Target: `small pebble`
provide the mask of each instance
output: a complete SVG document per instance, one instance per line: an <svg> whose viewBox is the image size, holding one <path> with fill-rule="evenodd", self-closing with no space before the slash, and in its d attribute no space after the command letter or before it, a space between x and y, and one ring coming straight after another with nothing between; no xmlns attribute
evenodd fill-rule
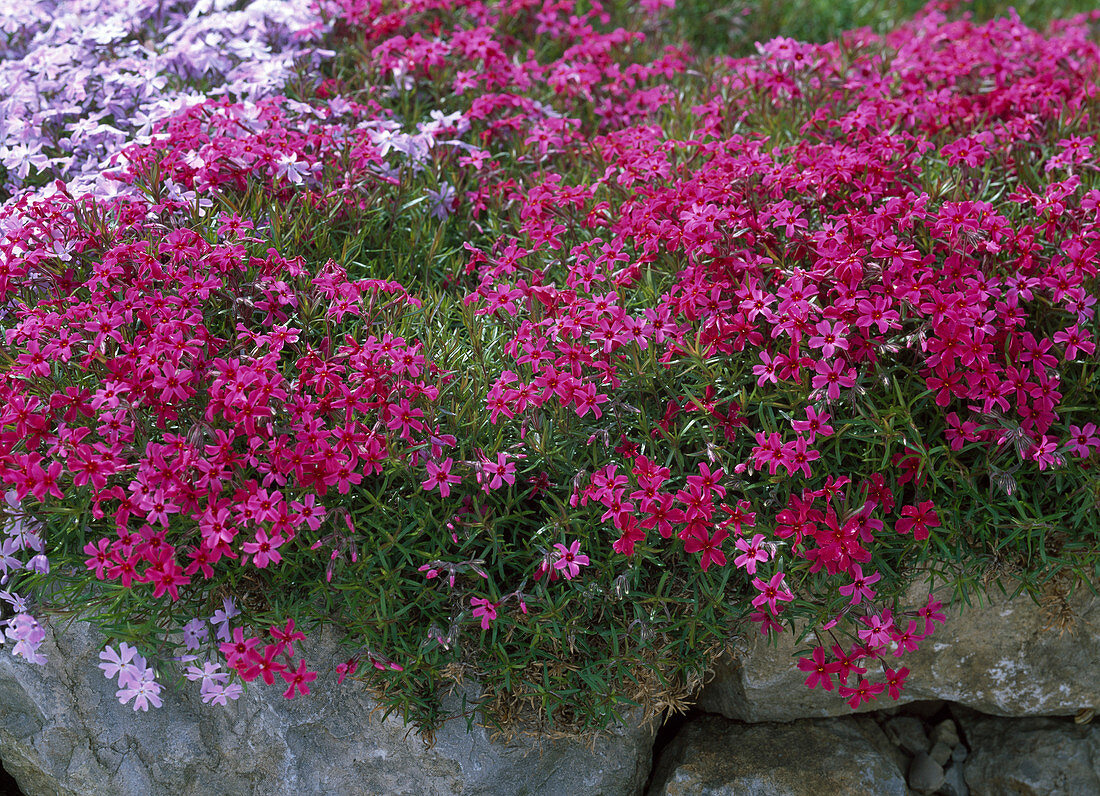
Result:
<svg viewBox="0 0 1100 796"><path fill-rule="evenodd" d="M940 788L939 792L945 796L969 796L969 789L965 782L963 767L959 763L951 766L946 770L943 784Z"/></svg>
<svg viewBox="0 0 1100 796"><path fill-rule="evenodd" d="M968 756L968 750L966 746L961 743L955 747L952 753L952 759L955 764L960 764L966 760Z"/></svg>
<svg viewBox="0 0 1100 796"><path fill-rule="evenodd" d="M943 767L952 758L952 748L942 741L934 743L928 755L938 764Z"/></svg>
<svg viewBox="0 0 1100 796"><path fill-rule="evenodd" d="M908 785L915 790L924 793L931 793L937 790L945 783L945 773L943 768L925 752L922 751L915 756L910 765L908 777Z"/></svg>
<svg viewBox="0 0 1100 796"><path fill-rule="evenodd" d="M953 748L959 744L960 740L955 722L950 719L945 719L936 725L931 732L931 740L933 744L941 742Z"/></svg>
<svg viewBox="0 0 1100 796"><path fill-rule="evenodd" d="M889 720L884 724L884 729L891 741L902 748L905 752L911 755L927 751L929 747L929 741L921 721L911 716L899 716Z"/></svg>

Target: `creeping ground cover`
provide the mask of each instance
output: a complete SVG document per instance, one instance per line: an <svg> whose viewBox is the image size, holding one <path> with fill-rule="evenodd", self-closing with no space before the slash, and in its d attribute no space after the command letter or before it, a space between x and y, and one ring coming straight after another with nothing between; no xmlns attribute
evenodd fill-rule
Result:
<svg viewBox="0 0 1100 796"><path fill-rule="evenodd" d="M3 635L12 654L41 664L45 616L86 618L108 636L101 669L135 711L159 707L165 689L197 689L204 702L223 705L256 687L303 699L320 684L313 643L328 626L346 648L335 688L362 680L384 707L428 728L443 719L440 692L465 678L481 685L483 717L505 725L532 716L564 732L599 729L637 706L650 713L683 707L723 649L746 634L795 634L807 683L855 706L904 691L907 657L945 621L940 603L908 598L929 576L966 596L989 582L1055 601L1094 582L1100 562L1100 360L1097 356L1100 239L1100 13L1029 28L1014 13L976 22L957 3L934 3L884 34L863 27L818 44L774 37L743 58L706 53L679 37L684 13L669 0L606 4L565 0L342 0L311 5L212 2L157 4L157 15L75 28L55 2L51 24L0 16L0 74L21 76L0 120L6 200L0 212L0 284L5 342L0 358L0 478L6 491L0 560ZM53 44L68 39L82 71L78 81Z"/></svg>

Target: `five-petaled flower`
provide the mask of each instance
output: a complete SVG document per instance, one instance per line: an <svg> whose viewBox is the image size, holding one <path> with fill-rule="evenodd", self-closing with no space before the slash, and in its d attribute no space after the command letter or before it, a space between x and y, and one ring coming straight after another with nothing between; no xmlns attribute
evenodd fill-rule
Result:
<svg viewBox="0 0 1100 796"><path fill-rule="evenodd" d="M725 554L721 549L721 545L728 536L728 531L721 527L715 529L712 535L708 535L705 528L692 527L690 534L684 540L684 546L685 552L692 553L701 552L700 566L705 573L711 564L725 566L727 560Z"/></svg>
<svg viewBox="0 0 1100 796"><path fill-rule="evenodd" d="M896 532L900 534L913 533L913 538L918 541L927 539L929 535L929 529L939 526L939 519L934 507L933 501L922 501L918 506L907 505L901 509L902 518L895 523Z"/></svg>
<svg viewBox="0 0 1100 796"><path fill-rule="evenodd" d="M491 622L497 618L497 609L501 603L495 603L485 598L481 598L473 597L471 602L473 617L481 619L481 628L486 631L490 626Z"/></svg>
<svg viewBox="0 0 1100 796"><path fill-rule="evenodd" d="M794 600L794 595L784 587L785 574L777 571L768 582L760 578L754 578L752 584L760 593L752 599L752 606L759 608L766 604L770 612L774 615L778 613L777 602L784 602Z"/></svg>
<svg viewBox="0 0 1100 796"><path fill-rule="evenodd" d="M555 544L557 556L553 563L553 567L561 572L564 577L569 580L578 575L581 567L589 565L590 561L588 556L580 553L580 540L574 540L568 547L560 543Z"/></svg>
<svg viewBox="0 0 1100 796"><path fill-rule="evenodd" d="M877 697L886 687L884 683L872 683L866 679L861 679L857 685L853 687L842 684L839 689L839 693L841 697L848 699L850 707L854 709L864 702L869 702Z"/></svg>
<svg viewBox="0 0 1100 796"><path fill-rule="evenodd" d="M742 568L750 575L755 575L757 564L770 560L770 553L764 542L764 536L756 533L751 540L747 540L742 537L737 538L734 543L736 548L742 553L734 559L735 566Z"/></svg>
<svg viewBox="0 0 1100 796"><path fill-rule="evenodd" d="M809 673L804 685L812 689L820 684L825 691L833 691L832 675L837 674L841 671L842 667L840 663L834 661L826 662L826 652L824 647L818 646L814 650L811 658L800 658L797 665L799 669Z"/></svg>
<svg viewBox="0 0 1100 796"><path fill-rule="evenodd" d="M292 699L295 695L295 689L302 695L308 695L310 692L308 684L317 678L317 672L307 671L305 660L300 660L298 668L295 671L288 668L279 672L282 677L289 685L283 695L288 699Z"/></svg>

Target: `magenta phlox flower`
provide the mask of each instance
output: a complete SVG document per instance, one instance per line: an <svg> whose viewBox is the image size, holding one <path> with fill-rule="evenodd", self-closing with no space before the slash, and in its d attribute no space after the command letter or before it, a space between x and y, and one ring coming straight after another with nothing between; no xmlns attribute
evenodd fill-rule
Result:
<svg viewBox="0 0 1100 796"><path fill-rule="evenodd" d="M516 474L515 462L509 461L508 453L497 453L495 462L485 457L481 457L479 463L478 482L482 484L482 489L487 492L493 489L499 489L505 484L514 485Z"/></svg>
<svg viewBox="0 0 1100 796"><path fill-rule="evenodd" d="M918 615L925 620L925 628L922 635L928 635L934 631L936 624L946 624L946 616L942 611L943 605L931 595L929 595L925 605L918 609Z"/></svg>
<svg viewBox="0 0 1100 796"><path fill-rule="evenodd" d="M810 463L820 458L820 451L809 448L807 438L800 436L794 440L783 444L779 459L779 464L786 468L791 475L799 471L808 478L812 476Z"/></svg>
<svg viewBox="0 0 1100 796"><path fill-rule="evenodd" d="M294 511L293 520L298 521L304 522L312 530L317 530L326 514L326 510L324 506L316 503L316 496L313 494L308 494L300 501L293 501L290 508Z"/></svg>
<svg viewBox="0 0 1100 796"><path fill-rule="evenodd" d="M884 666L884 674L890 697L894 699L898 699L904 687L905 680L911 671L906 667L901 667L898 671Z"/></svg>
<svg viewBox="0 0 1100 796"><path fill-rule="evenodd" d="M1040 440L1032 445L1028 452L1029 458L1037 462L1040 470L1044 470L1048 467L1057 467L1064 464L1064 460L1058 451L1059 447L1058 441L1054 436L1044 435Z"/></svg>
<svg viewBox="0 0 1100 796"><path fill-rule="evenodd" d="M852 687L842 684L839 688L839 692L840 696L848 700L850 707L854 709L864 702L869 702L877 697L887 686L883 683L872 683L866 679L861 679L857 686Z"/></svg>
<svg viewBox="0 0 1100 796"><path fill-rule="evenodd" d="M893 654L897 657L901 657L907 652L912 651L916 651L920 642L924 636L917 628L917 622L914 620L910 620L908 626L905 630L900 630L896 625L891 634L891 638L896 648Z"/></svg>
<svg viewBox="0 0 1100 796"><path fill-rule="evenodd" d="M895 527L897 533L904 534L912 532L914 539L920 541L928 538L930 528L938 527L940 523L932 501L924 501L915 506L911 505L904 506L901 511L902 517L896 522Z"/></svg>
<svg viewBox="0 0 1100 796"><path fill-rule="evenodd" d="M705 573L713 563L719 566L725 566L727 562L726 556L721 546L729 534L725 527L719 527L715 529L712 535L708 535L705 527L693 522L681 537L683 539L685 552L701 554L700 563L702 569Z"/></svg>
<svg viewBox="0 0 1100 796"><path fill-rule="evenodd" d="M854 368L846 367L846 363L839 358L829 362L822 360L815 363L815 374L812 378L811 384L814 389L825 389L828 400L833 401L839 399L841 388L849 388L854 386L857 374Z"/></svg>
<svg viewBox="0 0 1100 796"><path fill-rule="evenodd" d="M851 574L853 579L851 583L838 587L838 591L841 595L850 597L850 605L859 604L864 598L872 600L876 592L869 587L881 579L881 574L877 572L870 575L864 576L861 566L857 563L852 565Z"/></svg>
<svg viewBox="0 0 1100 796"><path fill-rule="evenodd" d="M791 425L795 431L806 436L807 442L812 444L818 435L825 437L833 434L834 428L828 424L831 414L823 412L819 412L812 406L805 406L806 421L792 420Z"/></svg>
<svg viewBox="0 0 1100 796"><path fill-rule="evenodd" d="M461 483L461 476L450 472L454 462L450 456L439 462L429 461L424 464L429 477L421 483L425 490L439 489L441 498L449 496L452 484Z"/></svg>
<svg viewBox="0 0 1100 796"><path fill-rule="evenodd" d="M809 673L805 683L808 688L812 689L820 685L826 691L832 691L834 687L832 675L839 673L842 666L836 662L826 662L826 652L824 647L818 646L814 650L811 658L799 658L797 665L799 669Z"/></svg>
<svg viewBox="0 0 1100 796"><path fill-rule="evenodd" d="M894 630L894 624L891 612L887 609L880 615L872 615L864 617L861 620L866 626L858 630L858 635L869 647L874 648L885 646L891 642L891 636Z"/></svg>
<svg viewBox="0 0 1100 796"><path fill-rule="evenodd" d="M255 541L242 543L242 548L245 553L253 554L253 564L258 568L265 568L270 564L278 564L282 559L278 549L286 540L278 535L268 536L266 530L262 528L255 533Z"/></svg>
<svg viewBox="0 0 1100 796"><path fill-rule="evenodd" d="M574 540L568 547L560 543L555 544L557 556L553 563L553 567L562 573L566 580L570 580L578 575L581 567L589 565L590 561L588 556L580 553L580 540Z"/></svg>
<svg viewBox="0 0 1100 796"><path fill-rule="evenodd" d="M231 641L219 644L219 651L226 656L230 666L237 668L245 659L249 651L258 646L261 642L260 638L253 637L245 638L243 629L239 627L233 629Z"/></svg>
<svg viewBox="0 0 1100 796"><path fill-rule="evenodd" d="M351 658L346 661L341 663L336 666L337 678L337 685L341 685L348 675L354 675L358 668L358 659Z"/></svg>
<svg viewBox="0 0 1100 796"><path fill-rule="evenodd" d="M269 628L270 635L278 642L282 644L287 654L292 657L295 653L293 644L297 641L306 639L305 633L295 629L295 620L292 618L288 618L283 628L274 625Z"/></svg>
<svg viewBox="0 0 1100 796"><path fill-rule="evenodd" d="M1095 343L1090 340L1089 330L1080 328L1079 323L1054 334L1053 341L1065 345L1065 360L1070 361L1075 360L1080 352L1091 357L1096 351Z"/></svg>
<svg viewBox="0 0 1100 796"><path fill-rule="evenodd" d="M744 569L750 575L755 575L757 564L770 560L769 550L764 542L765 538L762 534L755 534L751 540L747 540L742 537L735 538L734 545L742 553L733 560L736 567Z"/></svg>
<svg viewBox="0 0 1100 796"><path fill-rule="evenodd" d="M486 631L498 615L497 610L499 603L494 603L486 598L481 598L473 597L471 601L473 617L481 619L481 628Z"/></svg>
<svg viewBox="0 0 1100 796"><path fill-rule="evenodd" d="M774 615L778 614L777 602L784 602L793 600L795 596L784 586L785 574L777 571L768 582L760 578L753 579L752 584L760 593L752 599L752 605L757 608L767 605L770 612Z"/></svg>
<svg viewBox="0 0 1100 796"><path fill-rule="evenodd" d="M772 634L778 634L784 631L783 626L777 622L774 615L763 609L759 609L750 613L748 618L752 622L758 624L760 634L766 637Z"/></svg>
<svg viewBox="0 0 1100 796"><path fill-rule="evenodd" d="M829 358L834 356L838 350L849 350L849 343L846 336L847 332L847 324L840 322L831 323L823 319L814 327L817 334L809 337L809 345L813 348L820 349L822 357Z"/></svg>
<svg viewBox="0 0 1100 796"><path fill-rule="evenodd" d="M1069 425L1069 451L1076 457L1085 458L1089 456L1092 448L1100 448L1100 436L1097 432L1097 424L1089 422L1081 426Z"/></svg>
<svg viewBox="0 0 1100 796"><path fill-rule="evenodd" d="M767 351L761 351L759 355L762 364L753 365L753 373L758 376L757 382L758 386L763 386L766 382L777 383L776 367L776 363L771 354Z"/></svg>
<svg viewBox="0 0 1100 796"><path fill-rule="evenodd" d="M297 670L288 669L278 672L289 685L284 693L284 697L291 700L295 695L295 689L302 695L309 695L310 690L307 684L317 678L317 672L307 671L305 660L300 660Z"/></svg>

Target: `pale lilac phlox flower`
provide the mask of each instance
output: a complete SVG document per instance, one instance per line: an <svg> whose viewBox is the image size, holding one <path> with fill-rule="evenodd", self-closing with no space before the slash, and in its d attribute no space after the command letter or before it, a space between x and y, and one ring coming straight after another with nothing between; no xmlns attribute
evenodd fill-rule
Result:
<svg viewBox="0 0 1100 796"><path fill-rule="evenodd" d="M206 689L212 686L216 686L223 685L229 678L229 673L222 670L221 666L218 662L206 661L201 668L197 666L189 666L185 671L185 677L190 681L202 680L201 688Z"/></svg>
<svg viewBox="0 0 1100 796"><path fill-rule="evenodd" d="M232 598L223 598L223 609L216 610L209 621L218 626L217 631L217 638L222 641L229 643L232 639L232 635L229 620L241 613L236 608Z"/></svg>
<svg viewBox="0 0 1100 796"><path fill-rule="evenodd" d="M24 658L30 662L39 665L46 664L46 658L38 652L38 648L45 638L45 630L33 617L26 613L19 613L7 621L8 625L4 632L8 639L16 641L11 654Z"/></svg>
<svg viewBox="0 0 1100 796"><path fill-rule="evenodd" d="M206 704L214 704L227 705L227 700L235 700L240 697L243 691L242 686L238 683L232 682L223 685L212 683L208 686L204 683L200 691L203 703Z"/></svg>
<svg viewBox="0 0 1100 796"><path fill-rule="evenodd" d="M120 686L124 686L136 679L140 679L140 675L148 669L146 660L138 653L136 649L125 642L121 642L118 652L108 644L98 657L104 662L98 665L103 671L106 678L111 679L118 678Z"/></svg>
<svg viewBox="0 0 1100 796"><path fill-rule="evenodd" d="M150 669L145 669L137 676L132 678L115 693L121 704L127 704L132 697L134 699L133 710L147 712L150 704L158 708L162 706L162 702L159 696L162 686L155 681L155 673Z"/></svg>
<svg viewBox="0 0 1100 796"><path fill-rule="evenodd" d="M206 625L206 622L200 618L194 618L187 623L182 628L184 644L188 650L193 650L198 649L209 630Z"/></svg>

